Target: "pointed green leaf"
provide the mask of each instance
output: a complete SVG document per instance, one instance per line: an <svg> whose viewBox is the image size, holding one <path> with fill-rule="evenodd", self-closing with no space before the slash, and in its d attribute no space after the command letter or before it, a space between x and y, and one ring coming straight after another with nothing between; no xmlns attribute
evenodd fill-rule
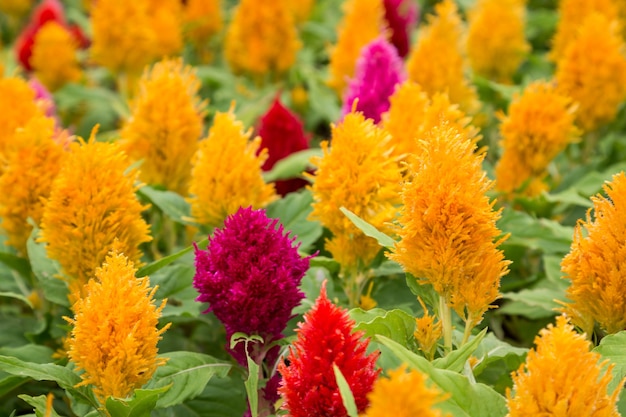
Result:
<svg viewBox="0 0 626 417"><path fill-rule="evenodd" d="M151 275L156 272L187 254L191 252L194 248L192 245L178 252L162 258L147 265L139 269L135 275L138 278ZM205 239L197 243L198 247L201 248L205 247L208 243L208 239Z"/></svg>
<svg viewBox="0 0 626 417"><path fill-rule="evenodd" d="M374 238L380 245L386 248L393 248L396 242L389 236L381 232L372 225L365 221L349 210L345 207L341 207L340 209L342 213L348 217L354 225L362 231L366 236Z"/></svg>
<svg viewBox="0 0 626 417"><path fill-rule="evenodd" d="M375 308L367 311L359 308L350 310L349 314L356 322L355 330L360 330L365 332L365 336L372 338L377 335L384 335L407 348L414 339L415 318L404 311L396 309L388 311L379 308Z"/></svg>
<svg viewBox="0 0 626 417"><path fill-rule="evenodd" d="M191 214L190 204L180 195L174 192L166 190L159 190L149 186L143 186L138 190L138 194L149 200L152 204L156 206L165 214L174 221L181 224L190 225L195 225L191 218Z"/></svg>
<svg viewBox="0 0 626 417"><path fill-rule="evenodd" d="M263 174L264 179L266 182L270 182L300 177L302 173L311 168L310 159L314 156L322 156L322 149L317 148L299 151L292 154L281 160L277 161L271 170Z"/></svg>
<svg viewBox="0 0 626 417"><path fill-rule="evenodd" d="M31 268L30 262L28 259L6 252L0 252L0 261L12 269L18 272L22 277L29 278L32 271Z"/></svg>
<svg viewBox="0 0 626 417"><path fill-rule="evenodd" d="M69 302L67 298L67 284L59 278L61 269L58 263L48 257L45 244L36 241L39 231L35 226L27 242L27 250L30 261L32 271L39 282L43 291L44 297L49 301L64 306L69 307Z"/></svg>
<svg viewBox="0 0 626 417"><path fill-rule="evenodd" d="M623 346L626 346L626 331L620 331L620 332L603 337L600 343L593 351L600 354L603 359L608 359L611 363L615 365L612 371L613 377L607 388L609 394L613 393L615 389L622 389L619 385L626 376L626 351ZM626 396L622 392L618 406L619 411L624 415L626 412Z"/></svg>
<svg viewBox="0 0 626 417"><path fill-rule="evenodd" d="M24 394L18 395L18 397L33 407L37 417L62 417L52 408L48 414L47 407L47 397L44 395L34 397Z"/></svg>
<svg viewBox="0 0 626 417"><path fill-rule="evenodd" d="M346 409L347 413L349 417L358 417L358 412L354 397L347 381L338 366L333 362L333 368L336 380L343 404Z"/></svg>
<svg viewBox="0 0 626 417"><path fill-rule="evenodd" d="M272 203L267 207L266 211L268 218L277 218L283 226L286 232L289 232L291 237L296 237L296 243L300 243L299 250L306 253L320 237L323 231L322 225L317 221L309 220L308 217L313 210L312 206L313 200L311 193L307 189L299 192L291 193L284 197Z"/></svg>
<svg viewBox="0 0 626 417"><path fill-rule="evenodd" d="M474 353L485 336L487 331L486 327L477 335L458 349L451 352L444 357L436 359L433 363L437 368L450 370L456 372L462 372L466 363L470 356Z"/></svg>
<svg viewBox="0 0 626 417"><path fill-rule="evenodd" d="M130 399L122 399L110 397L106 400L105 406L110 415L116 417L148 417L151 415L151 411L155 408L158 400L171 386L164 386L156 389L138 389L134 390L133 395Z"/></svg>

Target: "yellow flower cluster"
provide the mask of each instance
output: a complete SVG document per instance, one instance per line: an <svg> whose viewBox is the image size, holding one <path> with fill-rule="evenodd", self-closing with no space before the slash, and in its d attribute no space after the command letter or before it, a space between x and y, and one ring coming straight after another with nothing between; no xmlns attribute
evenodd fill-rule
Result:
<svg viewBox="0 0 626 417"><path fill-rule="evenodd" d="M609 20L604 14L595 13L585 19L577 34L566 49L563 56L557 61L557 67L555 78L559 89L574 99L578 104L577 120L580 127L586 131L593 131L601 125L614 119L617 113L619 104L626 100L626 44L621 36L621 32L617 20Z"/></svg>
<svg viewBox="0 0 626 417"><path fill-rule="evenodd" d="M508 116L500 115L502 122L500 126L502 155L495 169L497 189L509 193L518 191L529 196L538 195L548 187L543 181L548 165L568 144L578 140L580 133L575 126L575 106L570 98L559 92L551 82L537 81L528 85L521 96L515 96L509 107Z"/></svg>
<svg viewBox="0 0 626 417"><path fill-rule="evenodd" d="M77 43L72 34L64 27L54 21L49 21L39 30L35 36L32 55L30 61L36 76L50 91L54 91L61 87L66 83L79 81L82 76L82 71L80 67L77 55Z"/></svg>
<svg viewBox="0 0 626 417"><path fill-rule="evenodd" d="M363 417L385 417L389 416L400 417L436 417L449 416L448 412L444 413L433 407L447 397L435 386L429 386L425 375L416 370L407 371L403 364L400 368L388 372L389 378L381 377L375 382L373 390L368 396L370 404Z"/></svg>
<svg viewBox="0 0 626 417"><path fill-rule="evenodd" d="M473 115L478 111L480 105L475 88L471 86L465 76L465 64L463 43L464 27L456 5L453 0L444 0L435 6L436 14L428 16L428 23L422 26L419 33L418 41L412 49L407 64L408 78L419 84L431 96L439 92L447 92L452 103L458 104L465 113Z"/></svg>
<svg viewBox="0 0 626 417"><path fill-rule="evenodd" d="M131 261L122 254L113 251L107 255L105 262L95 270L95 278L88 282L85 297L78 300L73 307L75 315L73 319L66 318L73 327L69 344L68 356L77 366L77 370L85 370L81 375L82 382L76 386L93 385L95 394L102 405L108 397L125 398L149 381L158 366L165 364L166 360L157 356L158 352L157 344L162 334L170 325L157 329L159 316L165 304L165 299L159 307L155 307L153 297L157 288L150 288L149 277L135 278L136 269Z"/></svg>
<svg viewBox="0 0 626 417"><path fill-rule="evenodd" d="M232 110L227 113L217 112L207 138L200 142L198 150L193 158L192 176L189 191L192 217L200 224L215 227L221 226L227 216L234 213L241 207L262 208L277 198L273 184L266 184L263 179L261 167L267 158L267 151L265 148L257 155L262 138L257 137L250 141L251 131L244 131L243 123L237 120Z"/></svg>
<svg viewBox="0 0 626 417"><path fill-rule="evenodd" d="M328 85L335 90L338 96L342 96L349 79L353 77L357 60L363 47L385 32L385 10L382 0L347 0L343 5L344 16L338 29L337 42L330 53L329 75Z"/></svg>
<svg viewBox="0 0 626 417"><path fill-rule="evenodd" d="M286 71L294 64L297 53L301 47L293 16L286 4L288 0L241 0L236 8L235 12L227 31L224 48L225 57L233 71L237 73L249 73L257 77L261 77L271 72L276 73L282 73Z"/></svg>
<svg viewBox="0 0 626 417"><path fill-rule="evenodd" d="M418 344L419 348L428 359L432 360L437 346L437 343L442 335L442 326L441 321L435 321L436 317L429 314L428 310L421 298L418 298L423 310L423 317L415 319L416 329L415 327L414 336Z"/></svg>
<svg viewBox="0 0 626 417"><path fill-rule="evenodd" d="M47 252L49 257L59 262L69 282L71 301L86 295L84 286L93 276L95 270L104 260L108 252L114 247L127 256L131 261L138 263L141 256L139 245L151 240L148 226L141 216L141 212L146 208L137 200L135 183L137 176L136 170L128 170L130 161L117 143L96 142L94 130L88 142L81 141L70 144L70 152L54 182L42 216L40 241L47 243Z"/></svg>
<svg viewBox="0 0 626 417"><path fill-rule="evenodd" d="M121 132L123 146L132 160L143 160L140 170L140 179L146 183L162 185L167 189L183 195L187 195L191 169L191 160L197 149L198 142L203 132L203 120L206 103L199 98L198 94L200 83L191 67L183 66L182 59L164 59L154 65L151 70L146 70L139 83L139 90L131 106L132 115L125 124Z"/></svg>
<svg viewBox="0 0 626 417"><path fill-rule="evenodd" d="M410 179L405 184L402 192L403 206L399 222L402 226L398 233L402 239L395 245L390 258L398 262L421 282L430 283L446 303L451 307L472 327L481 321L483 315L499 296L500 278L508 272L508 264L498 246L503 240L496 240L501 233L495 225L500 213L493 210L493 204L485 194L492 186L482 169L482 161L485 155L484 149L476 151L476 140L454 127L444 123L427 132L418 143L419 150L410 164Z"/></svg>
<svg viewBox="0 0 626 417"><path fill-rule="evenodd" d="M624 283L626 276L626 261L624 243L626 239L626 175L622 172L613 177L612 181L604 186L607 198L599 194L591 198L594 205L594 217L588 212L586 221L581 221L576 227L570 252L562 259L561 267L566 278L572 281L566 293L571 302L565 306L565 312L572 317L572 322L583 329L588 335L592 334L596 322L606 333L614 333L626 329L626 290Z"/></svg>
<svg viewBox="0 0 626 417"><path fill-rule="evenodd" d="M602 374L606 361L599 363L601 355L589 351L591 345L583 336L576 333L572 325L568 323L567 317L563 315L557 318L556 326L551 325L540 331L540 335L535 338L536 347L529 352L525 363L513 375L513 391L507 389L508 417L548 416L577 417L615 417L619 416L616 406L620 385L611 395L607 394L607 387L612 378L611 371L613 364L607 367L606 372Z"/></svg>
<svg viewBox="0 0 626 417"><path fill-rule="evenodd" d="M469 26L467 40L467 50L469 61L474 72L482 76L500 82L508 84L531 47L525 38L525 6L526 0L479 0L468 14Z"/></svg>
<svg viewBox="0 0 626 417"><path fill-rule="evenodd" d="M391 232L389 222L395 218L400 201L401 177L399 165L390 156L389 144L390 136L361 113L350 112L338 126L332 125L331 142L322 142L323 157L311 160L317 167L311 189L314 200L311 218L319 220L334 235L326 243L326 249L330 251L345 271L361 270L369 267L380 248L376 240L363 234L339 209L343 206L383 232Z"/></svg>

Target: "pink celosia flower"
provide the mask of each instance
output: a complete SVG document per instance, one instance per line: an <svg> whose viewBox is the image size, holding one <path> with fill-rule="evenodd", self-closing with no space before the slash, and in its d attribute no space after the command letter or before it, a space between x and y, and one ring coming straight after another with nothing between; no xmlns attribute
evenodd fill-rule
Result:
<svg viewBox="0 0 626 417"><path fill-rule="evenodd" d="M323 416L330 417L346 417L347 412L342 402L333 368L333 363L340 369L351 389L359 413L364 412L369 403L367 397L380 371L374 368L379 352L365 353L370 339L361 340L362 332L352 332L355 322L349 318L347 311L332 304L327 297L324 282L320 295L312 309L304 317L304 323L299 323L298 336L291 349L287 358L289 365L280 362L278 369L283 378L279 391L284 400L283 407L291 417Z"/></svg>
<svg viewBox="0 0 626 417"><path fill-rule="evenodd" d="M32 76L28 83L30 87L35 93L35 101L39 103L44 112L47 117L55 118L58 125L58 121L55 116L56 114L56 110L54 100L52 95L40 81L36 78Z"/></svg>
<svg viewBox="0 0 626 417"><path fill-rule="evenodd" d="M385 12L385 17L391 30L391 36L390 40L397 50L400 57L404 58L410 50L411 32L415 26L419 16L418 6L415 0L384 0Z"/></svg>
<svg viewBox="0 0 626 417"><path fill-rule="evenodd" d="M305 133L302 121L291 111L282 105L278 97L277 97L266 114L259 119L258 134L262 139L259 148L259 153L262 149L267 148L269 156L262 167L263 171L268 171L280 160L296 152L309 148L308 137ZM278 193L283 196L290 192L296 191L306 185L307 181L300 179L284 180L276 181L275 186Z"/></svg>
<svg viewBox="0 0 626 417"><path fill-rule="evenodd" d="M407 79L403 67L403 63L396 50L385 38L379 37L364 47L358 60L355 75L349 84L344 96L344 101L342 109L343 117L352 110L353 102L358 99L356 110L362 112L365 117L373 119L375 123L379 122L382 114L388 110L390 106L389 98L393 93L397 85Z"/></svg>

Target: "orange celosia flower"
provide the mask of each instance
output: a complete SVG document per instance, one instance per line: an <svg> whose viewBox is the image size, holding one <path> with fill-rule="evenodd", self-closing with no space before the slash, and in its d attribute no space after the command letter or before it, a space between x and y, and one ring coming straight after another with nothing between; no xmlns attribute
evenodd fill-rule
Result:
<svg viewBox="0 0 626 417"><path fill-rule="evenodd" d="M549 163L569 144L578 140L580 133L574 124L575 118L575 106L570 98L558 91L551 82L537 81L528 85L521 96L515 96L509 107L508 116L499 115L502 121L500 128L502 139L500 143L503 149L503 154L496 167L496 188L507 193L511 193L528 183L522 193L531 196L537 195L548 188L543 181Z"/></svg>
<svg viewBox="0 0 626 417"><path fill-rule="evenodd" d="M332 232L333 236L326 244L326 248L330 251L345 271L363 270L369 266L381 248L376 241L362 233L339 209L343 206L385 233L391 230L388 223L395 218L400 200L401 178L400 169L397 163L389 157L389 135L360 113L351 112L345 116L343 122L336 126L332 126L332 141L322 143L323 157L311 160L318 167L314 177L314 183L311 188L314 200L311 218L320 220L322 224Z"/></svg>
<svg viewBox="0 0 626 417"><path fill-rule="evenodd" d="M338 30L337 43L331 51L329 68L330 78L327 84L335 90L338 95L342 96L349 79L354 75L357 60L363 47L384 33L386 26L384 5L382 0L349 0L343 3L344 16Z"/></svg>
<svg viewBox="0 0 626 417"><path fill-rule="evenodd" d="M552 47L550 53L550 58L556 62L563 58L568 46L576 37L581 26L588 16L595 13L603 14L610 21L614 20L618 18L618 9L617 4L624 2L621 0L559 0L558 5L559 18L555 34L552 41Z"/></svg>
<svg viewBox="0 0 626 417"><path fill-rule="evenodd" d="M578 125L586 131L591 131L603 124L613 120L617 112L619 104L626 100L626 45L623 39L616 20L611 21L605 16L595 12L585 20L576 36L557 63L555 78L559 89L574 99L579 105L577 116Z"/></svg>
<svg viewBox="0 0 626 417"><path fill-rule="evenodd" d="M148 0L148 9L151 27L156 35L156 41L153 54L155 59L161 59L168 56L179 54L183 46L183 13L182 2L179 0Z"/></svg>
<svg viewBox="0 0 626 417"><path fill-rule="evenodd" d="M122 143L129 156L135 160L143 160L140 170L140 179L149 184L159 184L172 191L186 196L191 172L191 159L196 151L203 128L203 119L206 103L201 100L198 95L200 83L191 67L184 66L181 59L169 60L165 59L146 71L140 80L138 93L131 106L131 117L125 124L121 132Z"/></svg>
<svg viewBox="0 0 626 417"><path fill-rule="evenodd" d="M131 261L138 263L141 255L138 247L141 243L150 241L149 227L140 215L144 208L135 196L137 174L137 170L128 170L130 163L118 143L95 142L95 129L87 143L82 140L70 145L70 153L54 182L42 216L40 241L47 243L47 255L59 262L70 284L71 299L84 294L84 286L93 275L95 268L102 264L107 253L114 247L124 253Z"/></svg>
<svg viewBox="0 0 626 417"><path fill-rule="evenodd" d="M607 387L612 378L611 371L614 365L610 365L603 371L608 361L600 362L600 355L589 351L591 345L583 336L576 333L566 316L562 315L557 318L556 326L551 325L540 331L540 335L535 338L536 348L529 351L525 364L512 374L513 382L513 392L507 388L507 405L509 409L508 417L548 416L589 417L615 417L619 416L616 406L621 383L610 396L607 392Z"/></svg>
<svg viewBox="0 0 626 417"><path fill-rule="evenodd" d="M294 16L295 21L298 25L308 20L311 14L313 7L315 4L315 0L301 0L297 1L290 1L288 6Z"/></svg>
<svg viewBox="0 0 626 417"><path fill-rule="evenodd" d="M37 77L50 91L54 91L61 87L68 82L76 82L81 79L82 74L76 53L78 45L74 37L66 28L54 21L49 21L39 30L35 36L32 55L30 61Z"/></svg>
<svg viewBox="0 0 626 417"><path fill-rule="evenodd" d="M383 117L383 127L392 137L393 154L405 161L409 154L413 153L418 147L417 142L425 133L444 120L466 134L470 137L478 136L478 130L470 124L470 119L455 105L451 104L446 93L436 93L430 98L417 82L407 81L396 89L395 93L390 98L390 109Z"/></svg>
<svg viewBox="0 0 626 417"><path fill-rule="evenodd" d="M65 318L73 326L69 343L68 357L79 369L85 372L81 374L82 382L76 386L93 385L96 396L102 405L108 397L125 398L132 394L133 390L141 387L151 378L157 367L165 364L166 359L157 357L158 351L157 344L169 324L158 330L158 321L166 299L156 308L153 298L157 288L150 288L149 277L135 278L136 269L132 262L123 254L113 251L108 254L104 263L95 270L95 278L88 282L85 297L77 301L73 308L75 315L74 319Z"/></svg>
<svg viewBox="0 0 626 417"><path fill-rule="evenodd" d="M402 365L399 369L388 371L389 378L381 377L375 382L373 390L368 395L370 404L363 417L385 417L389 416L400 417L436 417L449 416L448 412L444 413L433 407L447 396L435 386L429 386L425 375L415 369L407 372L406 365Z"/></svg>
<svg viewBox="0 0 626 417"><path fill-rule="evenodd" d="M442 336L442 326L441 321L435 322L436 317L429 314L428 310L421 298L418 298L424 312L423 317L415 319L416 323L416 327L414 332L414 336L420 349L428 359L432 360L437 346L437 343Z"/></svg>
<svg viewBox="0 0 626 417"><path fill-rule="evenodd" d="M410 165L410 180L405 183L402 195L404 205L399 222L402 226L398 233L402 238L395 246L390 258L400 263L406 271L414 275L419 281L432 284L436 292L472 327L481 321L484 313L499 296L500 278L507 273L507 262L498 247L502 240L496 240L501 233L495 225L501 213L493 210L493 204L485 194L492 186L482 169L482 161L485 155L484 149L476 151L476 139L469 137L447 123L430 130L419 143L419 149Z"/></svg>
<svg viewBox="0 0 626 417"><path fill-rule="evenodd" d="M242 0L236 8L226 36L224 50L226 59L233 70L238 73L249 73L257 77L261 77L270 72L282 73L289 69L295 62L297 52L301 47L293 17L284 0L265 1L249 0Z"/></svg>
<svg viewBox="0 0 626 417"><path fill-rule="evenodd" d="M61 145L54 140L54 120L41 115L32 118L23 129L18 129L12 140L12 147L3 162L3 173L0 177L0 193L3 197L0 203L0 216L2 220L2 227L8 236L7 243L16 248L20 254L26 255L26 243L33 227L27 222L29 217L38 225L42 216L44 204L42 199L48 197L54 180L61 167L62 161L66 153Z"/></svg>
<svg viewBox="0 0 626 417"><path fill-rule="evenodd" d="M572 280L566 294L572 302L565 305L565 310L572 318L573 323L581 327L588 335L592 334L595 322L607 333L614 333L626 329L626 247L624 243L626 239L626 175L622 171L603 187L608 197L599 194L591 198L594 205L594 214L593 219L589 210L586 221L581 220L576 227L570 253L562 259L561 267L566 279Z"/></svg>
<svg viewBox="0 0 626 417"><path fill-rule="evenodd" d="M477 112L480 104L475 90L464 76L465 66L463 55L462 40L464 29L457 7L453 0L444 0L435 6L436 14L428 16L428 23L421 27L418 40L412 49L407 64L408 78L418 83L431 96L438 92L447 92L452 103L458 104L465 113L472 115Z"/></svg>
<svg viewBox="0 0 626 417"><path fill-rule="evenodd" d="M472 69L479 75L501 82L510 82L513 75L530 49L530 44L526 41L524 32L525 20L525 0L479 0L469 12L469 27L467 39L467 48L468 56Z"/></svg>
<svg viewBox="0 0 626 417"><path fill-rule="evenodd" d="M214 36L222 30L223 20L221 5L222 0L188 0L184 10L184 19L186 27L185 33L187 38L197 47L207 43L209 39Z"/></svg>
<svg viewBox="0 0 626 417"><path fill-rule="evenodd" d="M233 214L241 207L262 208L277 198L273 184L266 184L263 179L261 168L268 156L265 149L256 155L262 138L257 137L250 141L251 130L245 131L242 123L236 119L232 109L227 113L216 113L212 127L209 132L208 137L202 140L192 162L192 176L189 190L192 216L200 224L216 227L221 225L228 215Z"/></svg>

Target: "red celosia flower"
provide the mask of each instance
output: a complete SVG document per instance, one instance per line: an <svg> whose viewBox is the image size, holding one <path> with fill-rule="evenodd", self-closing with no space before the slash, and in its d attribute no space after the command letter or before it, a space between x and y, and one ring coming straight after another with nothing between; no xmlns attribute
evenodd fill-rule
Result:
<svg viewBox="0 0 626 417"><path fill-rule="evenodd" d="M339 368L350 386L359 413L363 413L369 404L367 397L380 371L375 369L375 363L378 357L378 351L366 355L369 339L361 340L363 332L352 332L355 322L349 318L347 311L332 304L327 297L324 282L320 295L312 309L304 317L304 323L299 323L298 336L289 353L288 359L289 365L280 362L278 369L283 378L279 391L284 400L283 407L293 417L323 416L332 417L343 417L348 415L342 402L333 369L333 363Z"/></svg>
<svg viewBox="0 0 626 417"><path fill-rule="evenodd" d="M269 156L262 167L263 171L268 171L280 160L296 152L309 148L308 137L305 133L302 121L291 111L282 105L278 97L277 97L268 111L259 121L258 134L262 139L259 151L267 147ZM297 191L308 183L302 179L290 179L275 182L277 193L283 196L290 192Z"/></svg>
<svg viewBox="0 0 626 417"><path fill-rule="evenodd" d="M418 10L416 2L409 0L384 0L385 12L385 18L391 30L391 36L390 41L396 48L400 57L404 58L408 53L410 49L411 32L415 25L418 19Z"/></svg>

